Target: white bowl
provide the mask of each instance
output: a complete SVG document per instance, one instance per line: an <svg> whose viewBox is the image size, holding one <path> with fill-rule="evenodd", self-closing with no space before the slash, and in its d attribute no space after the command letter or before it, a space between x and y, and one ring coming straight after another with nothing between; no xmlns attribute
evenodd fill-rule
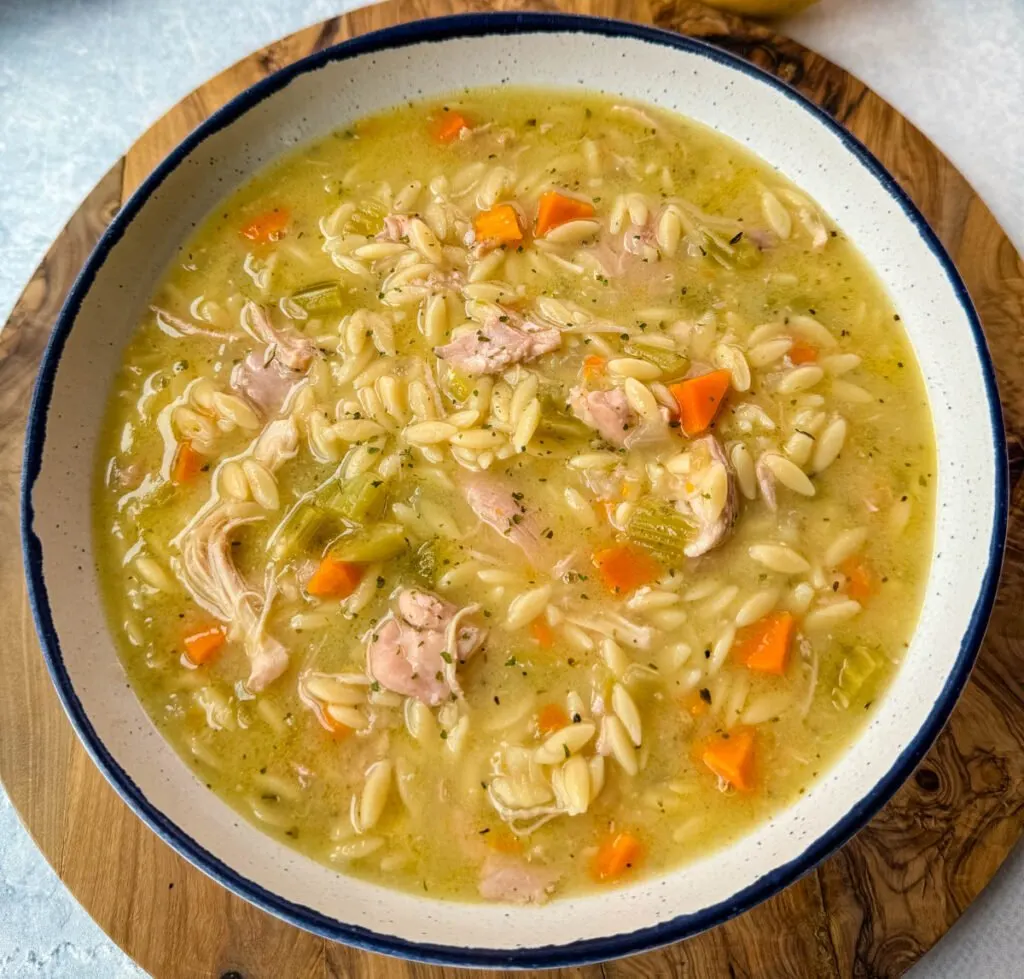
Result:
<svg viewBox="0 0 1024 979"><path fill-rule="evenodd" d="M881 165L830 117L771 76L702 43L648 28L595 19L543 14L494 14L420 22L349 41L299 62L249 89L197 129L158 167L116 216L72 289L45 355L29 422L23 484L23 541L33 609L51 675L70 718L90 753L124 799L159 835L198 867L248 900L308 930L376 951L453 964L505 967L565 965L628 954L692 935L743 911L794 881L848 839L881 807L916 765L940 730L964 685L983 635L999 574L1007 512L1007 477L1000 407L980 324L953 264L917 210ZM126 683L98 597L88 491L105 400L123 349L164 267L207 212L230 191L287 149L404 100L504 82L601 90L660 105L701 121L742 142L810 193L856 243L885 283L910 335L931 401L938 446L938 502L933 560L922 616L904 664L861 737L803 798L730 847L666 876L540 908L448 903L385 889L338 874L263 835L204 787L153 727Z"/></svg>

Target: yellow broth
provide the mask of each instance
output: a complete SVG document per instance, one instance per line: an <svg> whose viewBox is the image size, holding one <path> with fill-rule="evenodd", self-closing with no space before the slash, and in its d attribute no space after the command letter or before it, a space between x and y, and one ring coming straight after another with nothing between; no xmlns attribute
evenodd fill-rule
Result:
<svg viewBox="0 0 1024 979"><path fill-rule="evenodd" d="M103 594L129 679L154 722L207 785L266 832L337 869L415 892L473 901L496 869L527 876L482 889L493 900L543 900L660 873L725 845L792 802L849 746L897 669L916 624L932 541L934 442L924 387L898 317L864 259L817 206L761 161L725 137L677 116L592 95L511 88L468 92L367 118L275 164L222 204L178 254L128 345L109 405L96 476L95 534ZM393 619L398 594L416 588L461 608L483 647L429 676L405 680L448 690L438 704L387 687L368 666L367 651ZM553 338L554 350L475 375L436 353L461 335L490 344L499 324ZM686 425L671 385L722 370L729 388L709 430L722 454ZM483 477L515 501L507 528L496 530L471 505L466 488ZM628 445L566 405L583 392L613 399ZM479 241L474 220L508 203L522 237L503 245ZM542 194L559 192L577 218L535 235ZM726 529L703 556L686 556L666 532L676 526L688 547L705 524ZM254 650L287 656L285 669L265 683L251 679ZM751 656L771 624L784 633L782 672L765 672L780 646L765 639L767 660ZM617 594L597 566L611 552L625 561L628 580ZM357 553L340 571L359 583L313 578L324 559ZM248 370L287 391L265 399L237 379ZM360 484L366 492L355 512L337 495ZM274 423L286 451L266 444ZM536 538L524 553L521 520Z"/></svg>

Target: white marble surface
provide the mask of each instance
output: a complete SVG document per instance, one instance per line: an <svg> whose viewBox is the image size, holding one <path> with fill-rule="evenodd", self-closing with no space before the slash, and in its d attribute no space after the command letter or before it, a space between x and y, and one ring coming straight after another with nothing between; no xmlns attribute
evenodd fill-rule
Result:
<svg viewBox="0 0 1024 979"><path fill-rule="evenodd" d="M0 293L2 323L43 252L85 194L146 126L205 78L279 36L358 4L352 0L237 0L231 3L175 0L0 0ZM977 187L1020 250L1024 247L1024 137L1020 107L1024 102L1024 0L824 0L820 6L786 24L786 31L859 75L927 132ZM143 975L100 931L58 881L21 826L9 802L0 789L0 975L6 979L126 979ZM1020 976L1024 945L1024 851L1019 849L945 939L912 971L916 979L974 976L997 979Z"/></svg>

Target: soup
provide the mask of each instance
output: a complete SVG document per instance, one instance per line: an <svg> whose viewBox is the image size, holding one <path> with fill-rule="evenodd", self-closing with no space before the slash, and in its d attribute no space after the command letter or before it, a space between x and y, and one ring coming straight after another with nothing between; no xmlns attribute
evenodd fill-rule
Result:
<svg viewBox="0 0 1024 979"><path fill-rule="evenodd" d="M347 873L443 898L530 902L631 882L706 855L780 812L838 759L882 696L914 632L931 550L934 444L924 387L898 316L855 248L809 198L733 142L688 120L593 94L508 89L472 91L365 119L273 165L212 213L167 271L128 346L111 398L97 474L95 530L104 595L129 678L153 721L209 787L271 835Z"/></svg>

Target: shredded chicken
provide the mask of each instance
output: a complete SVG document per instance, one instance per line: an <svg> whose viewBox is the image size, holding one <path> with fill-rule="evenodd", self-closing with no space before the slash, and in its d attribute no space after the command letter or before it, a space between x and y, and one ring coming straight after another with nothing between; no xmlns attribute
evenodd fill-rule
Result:
<svg viewBox="0 0 1024 979"><path fill-rule="evenodd" d="M315 353L315 347L310 339L294 333L275 329L265 308L254 302L247 302L241 311L240 322L248 334L266 345L260 349L254 350L232 370L231 386L246 397L266 414L275 415L286 403L291 393L306 375Z"/></svg>
<svg viewBox="0 0 1024 979"><path fill-rule="evenodd" d="M252 352L240 363L236 365L231 374L231 386L266 414L275 414L280 410L302 375L290 370L271 357L270 362L266 362L266 355L270 348L265 350Z"/></svg>
<svg viewBox="0 0 1024 979"><path fill-rule="evenodd" d="M626 252L648 262L658 261L659 255L655 231L652 222L642 225L631 225L627 227L623 235L623 247Z"/></svg>
<svg viewBox="0 0 1024 979"><path fill-rule="evenodd" d="M175 316L166 310L155 305L150 305L150 309L155 315L155 321L158 328L166 334L174 338L191 335L223 339L230 337L229 333L199 325L192 321Z"/></svg>
<svg viewBox="0 0 1024 979"><path fill-rule="evenodd" d="M598 432L604 440L615 446L623 446L629 433L636 423L637 418L624 392L617 388L604 391L586 391L577 387L570 391L569 405L576 417Z"/></svg>
<svg viewBox="0 0 1024 979"><path fill-rule="evenodd" d="M481 868L479 894L486 900L525 904L537 904L545 902L551 893L558 878L558 873L547 867L529 864L520 857L493 852L485 860Z"/></svg>
<svg viewBox="0 0 1024 979"><path fill-rule="evenodd" d="M275 568L269 564L262 595L250 587L235 566L231 551L231 535L238 527L264 519L265 512L255 503L227 501L214 494L173 541L181 556L173 562L177 575L195 601L227 626L229 639L242 641L251 666L247 685L252 692L261 692L287 669L289 658L286 648L266 632L266 619L276 591ZM297 454L298 430L294 419L289 416L270 422L251 445L251 456L273 472Z"/></svg>
<svg viewBox="0 0 1024 979"><path fill-rule="evenodd" d="M713 461L721 464L725 468L727 483L726 500L718 516L713 520L705 520L700 509L696 508L694 512L700 522L698 538L684 548L684 553L691 558L699 557L723 543L730 533L738 515L738 498L735 473L715 435L707 435L693 443L695 447L704 446Z"/></svg>
<svg viewBox="0 0 1024 979"><path fill-rule="evenodd" d="M508 311L504 311L473 330L465 333L449 343L435 348L435 355L470 375L495 374L514 364L530 361L559 348L561 344L561 332L554 328L546 328L517 316Z"/></svg>
<svg viewBox="0 0 1024 979"><path fill-rule="evenodd" d="M285 647L266 632L266 618L273 596L272 574L268 580L262 597L247 584L233 562L231 551L231 535L237 528L264 519L263 510L255 503L220 503L196 516L175 541L180 550L180 558L174 562L176 572L195 602L227 625L229 638L242 641L250 663L250 674L247 685L252 692L260 692L281 675L288 666L289 658Z"/></svg>
<svg viewBox="0 0 1024 979"><path fill-rule="evenodd" d="M381 241L400 242L407 240L408 236L408 228L411 220L409 216L398 214L389 214L384 219L382 230L376 235L376 239Z"/></svg>
<svg viewBox="0 0 1024 979"><path fill-rule="evenodd" d="M388 690L417 699L429 706L440 706L452 696L462 695L455 674L456 666L465 663L483 642L485 631L473 624L462 621L476 611L476 605L462 609L431 594L415 589L406 589L397 598L397 612L392 612L373 628L369 635L367 650L367 669L370 676Z"/></svg>
<svg viewBox="0 0 1024 979"><path fill-rule="evenodd" d="M264 359L267 364L275 358L286 368L303 374L309 367L316 350L314 343L309 339L293 332L277 330L271 322L269 313L266 308L257 303L250 301L243 306L240 316L240 322L244 330L255 339L264 343L273 352Z"/></svg>
<svg viewBox="0 0 1024 979"><path fill-rule="evenodd" d="M758 459L755 468L755 474L762 497L770 510L777 511L777 502L775 489L776 483L776 478L770 467L766 464L764 456Z"/></svg>
<svg viewBox="0 0 1024 979"><path fill-rule="evenodd" d="M505 539L519 547L534 566L540 568L545 566L545 550L535 510L531 510L523 500L521 494L516 494L510 485L498 476L486 473L471 473L462 480L462 488L465 498L476 515Z"/></svg>
<svg viewBox="0 0 1024 979"><path fill-rule="evenodd" d="M422 284L433 291L459 291L465 283L465 277L462 271L458 269L452 269L446 270L436 269L428 273Z"/></svg>
<svg viewBox="0 0 1024 979"><path fill-rule="evenodd" d="M291 416L271 421L256 439L252 447L252 457L273 472L280 468L283 464L297 455L299 434L295 419Z"/></svg>

